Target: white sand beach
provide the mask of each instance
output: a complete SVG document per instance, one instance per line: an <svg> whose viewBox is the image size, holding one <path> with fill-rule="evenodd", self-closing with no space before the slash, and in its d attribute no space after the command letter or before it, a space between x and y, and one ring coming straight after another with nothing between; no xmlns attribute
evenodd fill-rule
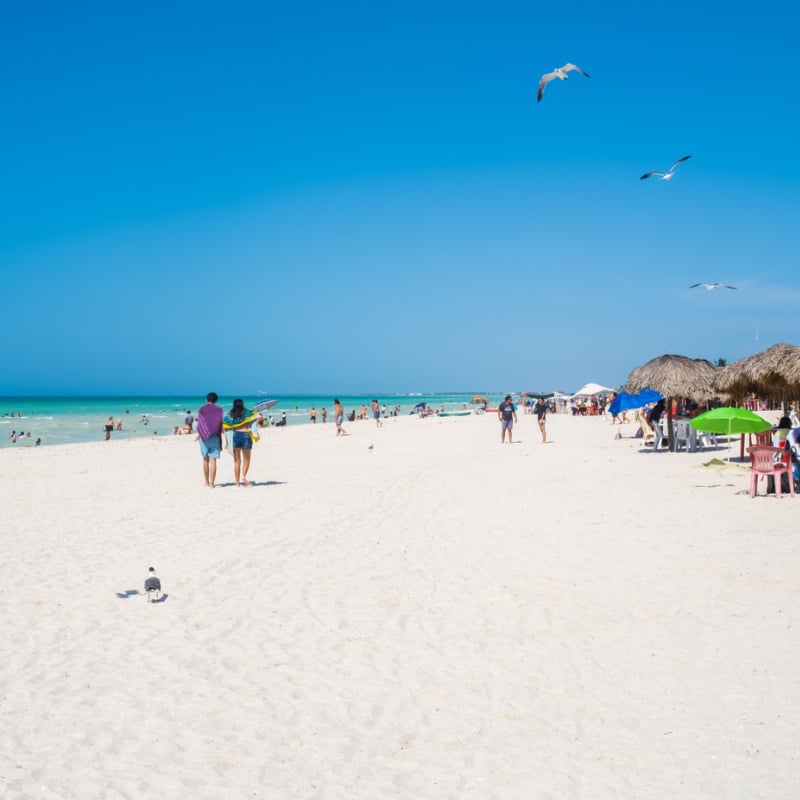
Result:
<svg viewBox="0 0 800 800"><path fill-rule="evenodd" d="M71 798L241 798L353 800L468 798L499 800L792 798L797 796L800 770L800 498L748 497L749 472L738 466L702 467L718 453L645 453L602 418L549 417L549 444L541 445L534 416L521 416L512 445L501 445L498 419L484 416L346 423L350 436L337 440L332 424L269 430L254 449L249 489L232 486L232 458L223 453L217 489L204 487L198 446L190 436L0 451L0 469L6 514L2 537L0 782L7 800ZM152 565L163 582L164 602L146 603L142 581Z"/></svg>

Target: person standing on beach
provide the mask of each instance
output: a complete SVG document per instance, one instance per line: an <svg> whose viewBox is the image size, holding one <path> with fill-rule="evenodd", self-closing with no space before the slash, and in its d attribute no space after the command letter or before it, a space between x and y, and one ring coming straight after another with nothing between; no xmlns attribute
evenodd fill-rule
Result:
<svg viewBox="0 0 800 800"><path fill-rule="evenodd" d="M660 398L652 408L646 418L653 428L659 423L665 409L665 402L664 398Z"/></svg>
<svg viewBox="0 0 800 800"><path fill-rule="evenodd" d="M377 428L382 426L381 411L377 399L374 399L371 404L371 409L373 414L373 418L375 419Z"/></svg>
<svg viewBox="0 0 800 800"><path fill-rule="evenodd" d="M113 416L108 418L108 420L105 426L105 439L106 441L110 440L111 436L111 432L113 431L114 425L114 420Z"/></svg>
<svg viewBox="0 0 800 800"><path fill-rule="evenodd" d="M338 399L334 399L334 416L336 427L336 436L347 435L342 426L344 415L343 407Z"/></svg>
<svg viewBox="0 0 800 800"><path fill-rule="evenodd" d="M511 395L506 395L505 399L498 407L498 418L501 423L501 444L505 441L506 431L508 434L508 442L512 443L512 432L513 426L517 419L516 407L512 400Z"/></svg>
<svg viewBox="0 0 800 800"><path fill-rule="evenodd" d="M542 437L542 443L546 443L546 420L547 406L542 398L538 398L537 402L534 408L534 412L536 413L538 424Z"/></svg>
<svg viewBox="0 0 800 800"><path fill-rule="evenodd" d="M324 406L321 411L322 417L322 422L325 423L327 422L327 410Z"/></svg>
<svg viewBox="0 0 800 800"><path fill-rule="evenodd" d="M310 413L310 420L312 424L316 424L317 418L317 412L315 406L312 406Z"/></svg>
<svg viewBox="0 0 800 800"><path fill-rule="evenodd" d="M210 392L206 398L206 405L199 409L197 416L197 432L200 443L200 449L203 460L203 470L206 487L214 488L216 476L217 462L220 457L223 414L222 408L216 405L219 396L214 392Z"/></svg>
<svg viewBox="0 0 800 800"><path fill-rule="evenodd" d="M250 424L243 421L252 415L251 411L245 408L243 399L235 399L232 408L224 420L225 424L233 430L234 479L237 486L249 487L251 483L246 479L249 468L253 441L249 430ZM241 423L238 427L236 423Z"/></svg>

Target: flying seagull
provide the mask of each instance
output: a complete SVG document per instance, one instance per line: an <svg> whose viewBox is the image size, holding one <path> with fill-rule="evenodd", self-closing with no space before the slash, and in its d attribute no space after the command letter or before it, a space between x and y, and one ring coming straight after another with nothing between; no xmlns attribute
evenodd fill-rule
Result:
<svg viewBox="0 0 800 800"><path fill-rule="evenodd" d="M696 288L701 286L705 288L709 291L719 288L738 289L735 286L718 283L696 283L688 288Z"/></svg>
<svg viewBox="0 0 800 800"><path fill-rule="evenodd" d="M591 77L579 67L571 63L567 63L562 67L556 68L551 72L543 75L538 86L538 91L537 102L540 102L547 84L556 77L563 81L568 79L567 73L574 70L579 72L586 77Z"/></svg>
<svg viewBox="0 0 800 800"><path fill-rule="evenodd" d="M148 598L148 602L153 602L154 597L156 599L160 598L161 588L161 584L160 580L155 573L154 567L150 567L144 583L144 587Z"/></svg>
<svg viewBox="0 0 800 800"><path fill-rule="evenodd" d="M641 176L640 180L646 179L654 175L660 176L662 180L669 181L674 177L674 170L679 164L691 158L691 154L674 161L666 172L654 171L650 171Z"/></svg>

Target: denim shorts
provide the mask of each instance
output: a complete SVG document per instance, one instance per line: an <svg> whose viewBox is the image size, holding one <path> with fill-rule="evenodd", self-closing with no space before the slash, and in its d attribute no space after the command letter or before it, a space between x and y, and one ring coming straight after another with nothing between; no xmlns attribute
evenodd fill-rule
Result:
<svg viewBox="0 0 800 800"><path fill-rule="evenodd" d="M219 434L214 434L207 440L200 439L200 450L203 458L210 458L219 459L221 452L221 438Z"/></svg>
<svg viewBox="0 0 800 800"><path fill-rule="evenodd" d="M233 445L234 449L245 449L247 450L252 449L252 439L248 431L233 431Z"/></svg>

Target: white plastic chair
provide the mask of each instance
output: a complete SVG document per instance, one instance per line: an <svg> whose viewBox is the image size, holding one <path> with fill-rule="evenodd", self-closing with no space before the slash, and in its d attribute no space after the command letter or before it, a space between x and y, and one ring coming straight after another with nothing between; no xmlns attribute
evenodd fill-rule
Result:
<svg viewBox="0 0 800 800"><path fill-rule="evenodd" d="M653 447L653 451L657 452L662 442L668 442L668 437L662 427L660 419L656 424L653 425L654 436Z"/></svg>
<svg viewBox="0 0 800 800"><path fill-rule="evenodd" d="M695 451L695 443L696 439L693 430L686 421L679 421L674 424L674 434L673 451L678 452L683 446L688 453Z"/></svg>
<svg viewBox="0 0 800 800"><path fill-rule="evenodd" d="M718 445L716 434L708 432L703 432L698 434L697 439L697 444L702 450L709 449L717 449Z"/></svg>

